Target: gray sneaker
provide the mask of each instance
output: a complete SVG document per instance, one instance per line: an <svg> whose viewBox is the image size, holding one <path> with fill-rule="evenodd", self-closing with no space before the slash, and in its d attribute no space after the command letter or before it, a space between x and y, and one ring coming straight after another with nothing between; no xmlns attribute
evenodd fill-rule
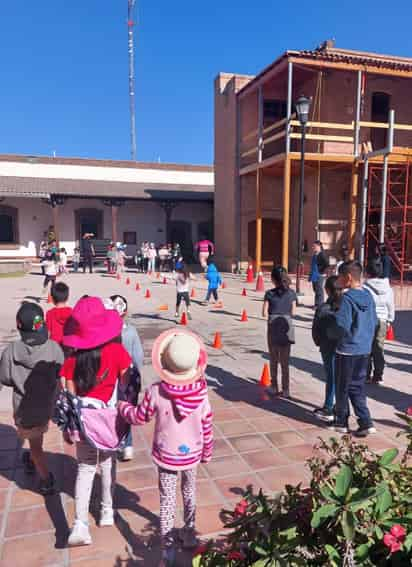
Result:
<svg viewBox="0 0 412 567"><path fill-rule="evenodd" d="M377 434L377 429L373 426L369 426L371 427L360 427L352 434L355 436L360 438L364 438L370 435L371 434Z"/></svg>

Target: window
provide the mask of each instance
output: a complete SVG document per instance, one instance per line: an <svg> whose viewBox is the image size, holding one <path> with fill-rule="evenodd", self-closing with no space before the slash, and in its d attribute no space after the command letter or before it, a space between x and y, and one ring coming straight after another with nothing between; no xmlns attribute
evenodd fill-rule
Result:
<svg viewBox="0 0 412 567"><path fill-rule="evenodd" d="M383 92L372 92L371 111L371 118L372 122L387 122L388 120L390 105L390 95ZM377 150L385 147L387 143L387 130L380 128L371 128L371 141L373 150Z"/></svg>
<svg viewBox="0 0 412 567"><path fill-rule="evenodd" d="M268 126L286 117L287 107L286 101L282 100L264 100L263 109L263 117L264 127Z"/></svg>
<svg viewBox="0 0 412 567"><path fill-rule="evenodd" d="M128 231L123 233L123 243L127 245L136 245L137 243L137 233L132 231Z"/></svg>
<svg viewBox="0 0 412 567"><path fill-rule="evenodd" d="M0 244L14 244L18 242L17 219L17 211L14 207L0 206Z"/></svg>

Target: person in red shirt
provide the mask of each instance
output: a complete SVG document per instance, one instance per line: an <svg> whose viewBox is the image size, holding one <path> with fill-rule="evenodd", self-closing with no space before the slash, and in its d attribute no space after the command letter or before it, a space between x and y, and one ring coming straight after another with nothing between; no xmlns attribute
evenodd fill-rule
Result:
<svg viewBox="0 0 412 567"><path fill-rule="evenodd" d="M121 343L121 335L123 322L116 310L107 310L100 298L86 296L78 301L64 329L63 346L73 349L73 354L66 359L60 371L60 375L68 390L80 398L83 405L94 408L98 412L117 405L117 388L119 380L125 384L131 363L131 358ZM99 450L82 439L76 445L78 468L75 491L75 521L68 540L68 546L90 545L92 541L88 524L89 506L93 483L98 464L101 470L102 484L102 496L100 526L112 526L114 522L112 496L112 473L113 453Z"/></svg>
<svg viewBox="0 0 412 567"><path fill-rule="evenodd" d="M51 295L54 306L46 314L46 325L49 332L49 338L61 345L62 343L65 323L70 317L72 313L72 308L67 306L67 304L69 297L69 288L64 282L57 282L51 289Z"/></svg>

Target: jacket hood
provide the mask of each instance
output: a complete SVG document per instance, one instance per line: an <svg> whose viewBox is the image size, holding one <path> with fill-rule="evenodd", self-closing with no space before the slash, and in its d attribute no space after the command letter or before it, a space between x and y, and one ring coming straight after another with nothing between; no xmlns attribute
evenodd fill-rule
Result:
<svg viewBox="0 0 412 567"><path fill-rule="evenodd" d="M370 295L366 290L360 289L349 289L343 296L353 303L358 310L365 312L371 308Z"/></svg>
<svg viewBox="0 0 412 567"><path fill-rule="evenodd" d="M386 295L390 289L389 281L385 278L369 278L365 283L366 289L371 291L377 295Z"/></svg>
<svg viewBox="0 0 412 567"><path fill-rule="evenodd" d="M45 359L45 353L49 351L48 342L47 340L44 344L31 346L22 341L18 341L13 344L12 352L14 361L18 364L23 366L28 369L32 369L40 362Z"/></svg>
<svg viewBox="0 0 412 567"><path fill-rule="evenodd" d="M201 378L194 383L186 386L174 386L163 381L162 381L160 386L163 394L164 395L171 400L177 413L182 420L187 417L192 413L202 404L207 395L207 384L205 379Z"/></svg>
<svg viewBox="0 0 412 567"><path fill-rule="evenodd" d="M211 263L210 265L209 263L208 270L206 271L211 272L217 272L217 266L216 268L215 264Z"/></svg>

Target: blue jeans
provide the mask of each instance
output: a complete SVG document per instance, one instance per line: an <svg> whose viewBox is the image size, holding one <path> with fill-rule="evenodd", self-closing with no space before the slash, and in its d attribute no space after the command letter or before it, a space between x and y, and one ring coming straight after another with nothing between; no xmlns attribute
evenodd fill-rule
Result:
<svg viewBox="0 0 412 567"><path fill-rule="evenodd" d="M133 445L132 436L132 431L131 428L124 442L124 448L129 447L131 447Z"/></svg>
<svg viewBox="0 0 412 567"><path fill-rule="evenodd" d="M326 379L325 400L324 404L324 408L328 409L329 411L333 410L335 402L335 365L336 357L335 352L321 352L323 362Z"/></svg>
<svg viewBox="0 0 412 567"><path fill-rule="evenodd" d="M335 411L336 417L336 423L338 426L347 427L349 415L349 399L353 407L354 412L358 419L359 426L363 428L372 427L373 423L367 405L365 384L368 370L369 359L368 355L351 356L336 354L336 407Z"/></svg>

